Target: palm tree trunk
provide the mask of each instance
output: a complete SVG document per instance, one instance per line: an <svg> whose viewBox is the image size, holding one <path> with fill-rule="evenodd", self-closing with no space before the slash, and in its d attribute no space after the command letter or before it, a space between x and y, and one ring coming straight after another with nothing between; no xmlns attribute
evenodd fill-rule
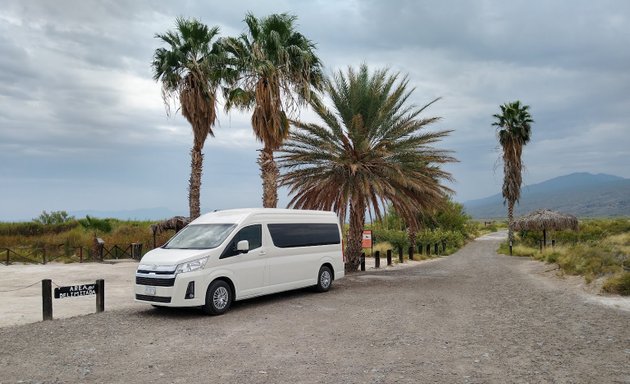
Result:
<svg viewBox="0 0 630 384"><path fill-rule="evenodd" d="M509 200L508 203L508 239L510 243L513 243L514 238L513 231L512 227L513 225L514 207L515 203L513 200Z"/></svg>
<svg viewBox="0 0 630 384"><path fill-rule="evenodd" d="M360 257L362 249L362 240L365 218L365 207L362 203L350 204L350 221L345 254L347 258L345 269L346 272L356 272L360 263Z"/></svg>
<svg viewBox="0 0 630 384"><path fill-rule="evenodd" d="M200 192L202 171L203 157L200 146L194 145L191 151L191 175L189 181L189 206L190 222L200 216Z"/></svg>
<svg viewBox="0 0 630 384"><path fill-rule="evenodd" d="M263 184L263 208L276 208L278 199L277 189L279 172L273 156L273 151L270 147L266 146L260 151L258 162L261 170L261 176Z"/></svg>
<svg viewBox="0 0 630 384"><path fill-rule="evenodd" d="M415 253L416 245L417 228L415 225L411 224L407 229L408 240L409 242L409 246L414 248Z"/></svg>

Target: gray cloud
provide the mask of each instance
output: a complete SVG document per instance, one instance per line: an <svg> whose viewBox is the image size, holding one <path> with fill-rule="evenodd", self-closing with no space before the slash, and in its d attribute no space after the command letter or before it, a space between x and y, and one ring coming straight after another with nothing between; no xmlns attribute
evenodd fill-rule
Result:
<svg viewBox="0 0 630 384"><path fill-rule="evenodd" d="M630 55L630 4L623 1L560 1L540 4L523 1L364 1L234 1L227 3L148 1L9 1L0 4L0 197L3 203L0 220L31 218L44 209L113 209L163 205L185 210L191 136L187 122L179 116L166 118L158 84L151 79L150 64L152 53L160 45L153 35L173 28L175 16L197 17L209 25L219 25L225 35L244 32L243 20L246 10L260 16L275 12L296 13L300 30L315 42L328 72L365 62L373 68L386 66L409 75L410 84L416 88L412 101L420 106L441 95L443 99L427 110L427 115L444 117L431 128L455 130L439 147L452 149L461 162L448 167L457 180L453 186L460 201L499 192L502 178L501 169L494 171L499 154L491 117L502 103L518 99L531 106L535 122L532 142L525 148L526 182L531 183L575 171L607 172L630 178L628 124L630 120L630 76L627 72ZM221 114L215 138L207 141L202 203L205 209L260 205L260 189L255 149L259 147L251 132L248 114ZM305 119L313 116L307 111L300 116Z"/></svg>

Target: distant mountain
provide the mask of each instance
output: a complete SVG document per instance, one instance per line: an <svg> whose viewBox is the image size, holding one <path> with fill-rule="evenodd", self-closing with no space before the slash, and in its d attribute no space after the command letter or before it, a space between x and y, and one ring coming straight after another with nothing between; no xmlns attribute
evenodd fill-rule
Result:
<svg viewBox="0 0 630 384"><path fill-rule="evenodd" d="M79 218L83 218L87 215L99 218L113 218L123 220L162 220L170 218L177 215L187 216L188 213L176 212L164 207L158 207L156 208L149 208L129 210L109 211L88 210L74 211L69 212L70 215Z"/></svg>
<svg viewBox="0 0 630 384"><path fill-rule="evenodd" d="M575 173L558 177L536 184L522 187L520 203L515 206L515 215L521 215L537 209L546 208L572 214L581 217L609 217L630 216L630 179L604 174ZM503 204L503 198L500 193L486 198L464 202L466 212L474 218L498 218L507 216L507 208Z"/></svg>

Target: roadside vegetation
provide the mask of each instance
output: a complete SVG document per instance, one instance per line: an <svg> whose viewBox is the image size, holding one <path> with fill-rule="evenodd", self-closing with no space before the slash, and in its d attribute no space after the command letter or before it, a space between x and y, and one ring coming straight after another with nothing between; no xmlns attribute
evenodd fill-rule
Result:
<svg viewBox="0 0 630 384"><path fill-rule="evenodd" d="M445 199L442 205L431 214L422 218L419 222L420 229L413 236L409 236L409 231L403 219L390 207L383 218L365 226L366 229L372 230L375 241L374 250L380 252L381 257L385 257L387 250L392 250L394 261L398 260L398 253L401 248L406 259L409 247L414 245L414 260L423 260L453 254L468 242L481 235L496 231L496 226L484 226L484 223L472 220L465 212L461 204ZM371 249L364 249L365 254L370 255ZM436 243L438 247L438 253L434 252ZM429 245L429 253L425 250Z"/></svg>
<svg viewBox="0 0 630 384"><path fill-rule="evenodd" d="M132 243L143 243L143 253L151 249L153 245L152 233L150 229L151 221L124 221L113 219L100 219L88 218L77 220L73 218L67 221L48 224L44 224L38 221L14 223L0 223L0 263L6 263L7 248L9 250L10 262L30 262L41 263L45 252L48 261L67 262L79 262L80 248L83 248L83 261L91 261L95 236L103 239L107 248L117 245L124 248ZM168 231L156 236L156 245L161 245L173 235L174 231Z"/></svg>
<svg viewBox="0 0 630 384"><path fill-rule="evenodd" d="M522 231L516 234L516 241L513 251L513 255L530 257L544 262L557 264L563 273L570 275L582 275L589 284L596 280L603 279L602 291L630 296L630 219L593 219L580 221L579 231L556 231L551 234L550 239L556 240L553 248L550 242L541 252L540 245L542 238L542 233L538 231ZM507 241L498 248L500 253L509 254L509 247Z"/></svg>

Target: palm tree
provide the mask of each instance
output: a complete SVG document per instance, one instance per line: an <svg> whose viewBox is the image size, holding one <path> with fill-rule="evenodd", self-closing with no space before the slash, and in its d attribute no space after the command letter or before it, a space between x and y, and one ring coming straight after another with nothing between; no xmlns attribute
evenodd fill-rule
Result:
<svg viewBox="0 0 630 384"><path fill-rule="evenodd" d="M249 13L244 20L249 30L237 38L227 38L223 43L225 48L235 60L235 68L240 75L226 91L226 109L237 107L247 111L253 109L252 118L252 125L255 135L263 144L258 161L263 182L263 207L277 207L278 170L273 154L282 144L289 134L289 123L287 112L294 112L311 98L311 87L319 89L322 77L320 60L314 53L315 45L295 29L296 16L285 14L274 14L260 19Z"/></svg>
<svg viewBox="0 0 630 384"><path fill-rule="evenodd" d="M334 210L342 220L349 214L349 228L346 247L347 271L357 270L361 248L361 237L367 209L373 211L378 219L382 217L381 210L389 204L407 223L414 223L418 212L429 209L451 191L439 182L451 179L451 175L440 168L441 164L455 161L447 151L436 149L430 145L448 135L451 131L425 132L423 128L439 118L419 118L420 113L433 102L421 108L408 103L413 89L408 89L408 79L397 74L390 75L387 70L379 70L371 74L364 64L356 71L350 67L345 75L341 70L324 83L324 89L329 96L334 109L330 110L319 99L312 99L310 104L325 125L296 122L289 139L282 148L279 163L284 172L280 179L280 184L289 187L292 198L288 206L304 209Z"/></svg>
<svg viewBox="0 0 630 384"><path fill-rule="evenodd" d="M496 120L492 125L497 127L497 131L499 142L503 150L503 157L504 180L502 188L502 193L504 200L508 205L508 231L510 244L512 244L513 238L513 226L514 205L520 200L520 192L522 181L522 170L523 166L521 157L523 148L530 140L531 136L531 124L533 121L530 114L528 105L521 105L521 101L517 101L500 105L501 113L492 115Z"/></svg>
<svg viewBox="0 0 630 384"><path fill-rule="evenodd" d="M219 27L209 28L196 19L176 18L176 30L163 33L154 35L169 47L155 49L152 65L154 80L162 82L162 93L167 112L170 117L170 101L179 102L182 114L192 126L193 136L193 146L191 150L191 175L189 181L189 209L191 221L200 215L200 193L203 158L202 150L207 136L214 136L212 129L216 118L216 92L222 77L222 57L219 44L212 42L219 32Z"/></svg>

